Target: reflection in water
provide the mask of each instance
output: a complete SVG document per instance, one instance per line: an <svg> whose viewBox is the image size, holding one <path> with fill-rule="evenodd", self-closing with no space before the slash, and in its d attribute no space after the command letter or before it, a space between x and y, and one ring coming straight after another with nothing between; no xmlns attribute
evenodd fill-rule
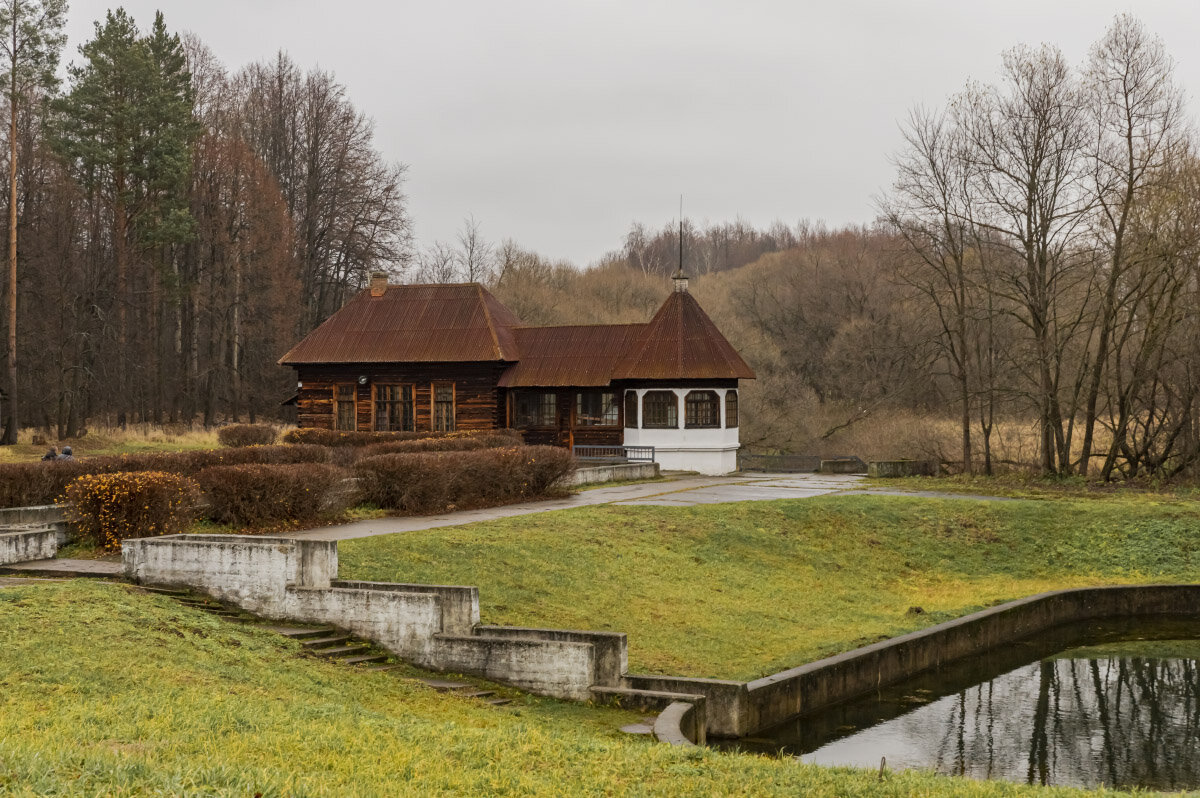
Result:
<svg viewBox="0 0 1200 798"><path fill-rule="evenodd" d="M1200 785L1200 722L1196 660L1184 659L1143 659L1123 657L1102 659L1057 659L1024 666L989 681L930 702L892 720L829 743L802 757L807 763L877 766L882 755L893 768L931 768L947 774L1045 784L1135 786L1159 789L1182 789Z"/></svg>
<svg viewBox="0 0 1200 798"><path fill-rule="evenodd" d="M1178 619L1143 620L1064 628L918 677L875 694L787 723L755 740L737 740L734 747L797 754L806 762L876 768L884 755L890 768L923 768L953 775L1053 785L1131 787L1172 790L1200 788L1200 624Z"/></svg>

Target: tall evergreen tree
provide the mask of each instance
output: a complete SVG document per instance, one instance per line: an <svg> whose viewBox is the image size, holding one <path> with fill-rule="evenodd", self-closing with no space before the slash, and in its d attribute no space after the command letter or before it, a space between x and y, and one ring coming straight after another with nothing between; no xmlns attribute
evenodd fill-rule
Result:
<svg viewBox="0 0 1200 798"><path fill-rule="evenodd" d="M17 376L17 231L18 115L20 107L39 90L49 90L55 86L59 54L66 38L63 32L67 7L66 0L1 0L0 10L0 67L9 105L9 250L8 293L7 382L9 389L8 417L1 444L16 444L19 427Z"/></svg>
<svg viewBox="0 0 1200 798"><path fill-rule="evenodd" d="M140 324L154 324L156 292L152 290L165 271L147 269L147 256L158 267L170 256L171 246L185 242L193 233L186 198L192 146L200 130L192 111L191 81L179 36L168 34L160 12L149 35L142 36L131 17L121 8L107 13L104 24L96 23L95 37L79 49L86 61L70 68L71 90L58 105L59 128L56 143L85 189L101 196L108 207L116 272L117 345L119 361L116 370L118 421L123 423L133 403L130 366L153 361L143 349L151 336L139 336L136 348L131 339L131 314ZM150 296L150 307L138 305Z"/></svg>

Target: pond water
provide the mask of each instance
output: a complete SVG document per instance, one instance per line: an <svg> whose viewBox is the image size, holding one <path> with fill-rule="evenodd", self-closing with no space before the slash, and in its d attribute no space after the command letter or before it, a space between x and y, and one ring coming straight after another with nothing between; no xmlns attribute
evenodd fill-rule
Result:
<svg viewBox="0 0 1200 798"><path fill-rule="evenodd" d="M730 747L795 755L805 762L877 768L885 756L888 769L917 768L953 775L1049 785L1131 787L1167 790L1200 789L1200 621L1156 618L1063 627L976 658L971 658L811 716L803 716L758 736L730 742Z"/></svg>

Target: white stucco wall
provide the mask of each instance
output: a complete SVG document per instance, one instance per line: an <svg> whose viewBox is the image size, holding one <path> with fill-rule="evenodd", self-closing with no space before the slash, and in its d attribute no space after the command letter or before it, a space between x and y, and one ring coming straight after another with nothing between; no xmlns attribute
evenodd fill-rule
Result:
<svg viewBox="0 0 1200 798"><path fill-rule="evenodd" d="M688 429L684 427L686 414L684 401L686 394L694 390L706 390L715 392L720 400L719 420L724 424L726 395L730 389L700 386L685 388L656 388L634 389L638 395L639 415L639 428L625 428L624 443L628 446L655 446L655 460L665 470L681 470L713 475L729 473L737 469L737 452L739 448L739 428L724 428ZM674 429L653 428L645 429L640 427L644 419L642 403L645 394L652 390L669 390L677 395L678 403L678 427Z"/></svg>

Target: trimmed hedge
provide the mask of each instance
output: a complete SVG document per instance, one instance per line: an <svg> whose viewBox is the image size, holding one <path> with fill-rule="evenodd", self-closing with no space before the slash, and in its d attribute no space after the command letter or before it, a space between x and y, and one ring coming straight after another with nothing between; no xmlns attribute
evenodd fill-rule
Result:
<svg viewBox="0 0 1200 798"><path fill-rule="evenodd" d="M432 438L383 442L369 445L362 448L359 454L360 459L383 454L458 451L472 451L493 448L514 447L513 437L502 434L451 438Z"/></svg>
<svg viewBox="0 0 1200 798"><path fill-rule="evenodd" d="M110 551L120 549L121 541L128 538L157 536L180 533L187 529L197 516L196 506L198 491L194 482L180 475L158 471L142 471L81 475L66 486L63 497L68 504L67 518L75 524L81 536Z"/></svg>
<svg viewBox="0 0 1200 798"><path fill-rule="evenodd" d="M349 505L355 491L340 490L350 474L343 469L324 464L295 464L279 465L245 464L212 466L198 471L194 478L209 501L206 516L217 523L245 526L282 521L315 519L323 515L339 512Z"/></svg>
<svg viewBox="0 0 1200 798"><path fill-rule="evenodd" d="M277 435L277 431L273 426L264 424L234 424L222 427L217 431L218 440L223 446L230 447L264 446L273 444Z"/></svg>
<svg viewBox="0 0 1200 798"><path fill-rule="evenodd" d="M575 469L574 459L566 449L544 446L522 446L469 451L384 454L362 459L353 468L360 479L365 500L384 508L412 514L436 513L449 510L491 506L544 495L554 483Z"/></svg>
<svg viewBox="0 0 1200 798"><path fill-rule="evenodd" d="M78 460L0 464L0 507L40 505L57 502L68 483L81 475L126 472L159 471L189 476L204 468L217 465L252 464L327 463L330 452L326 447L310 445L280 445L177 452L163 452L94 457Z"/></svg>
<svg viewBox="0 0 1200 798"><path fill-rule="evenodd" d="M514 444L522 443L523 439L519 431L509 429L493 430L441 432L373 432L343 431L309 428L299 428L285 433L282 439L284 443L295 444L305 443L333 447L358 447L387 442L438 439L465 439L501 435L512 438Z"/></svg>

